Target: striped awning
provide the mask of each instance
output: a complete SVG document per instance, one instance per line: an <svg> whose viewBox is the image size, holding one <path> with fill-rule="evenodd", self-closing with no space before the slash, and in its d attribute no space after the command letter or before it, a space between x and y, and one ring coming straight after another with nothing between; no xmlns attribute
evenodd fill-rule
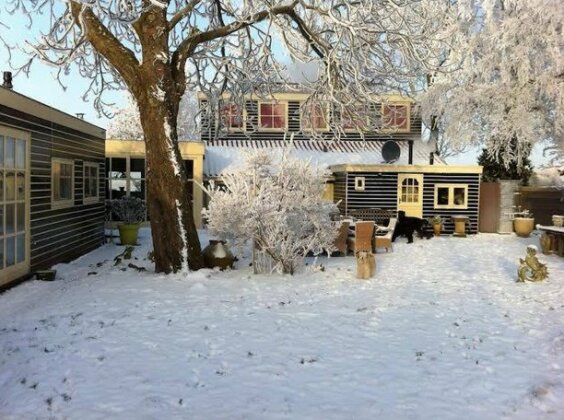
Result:
<svg viewBox="0 0 564 420"><path fill-rule="evenodd" d="M281 154L284 148L288 149L293 157L308 159L314 164L322 166L345 164L386 164L382 156L382 146L386 143L382 141L334 141L312 140L295 140L293 141L236 139L238 140L216 140L205 145L204 173L206 177L219 176L225 169L242 160L242 151L256 149L272 149L274 155ZM427 144L416 140L413 147L413 164L429 164L429 158L431 151ZM400 148L400 157L389 165L409 165L409 143L405 141L397 141ZM434 164L445 164L439 157L435 156Z"/></svg>

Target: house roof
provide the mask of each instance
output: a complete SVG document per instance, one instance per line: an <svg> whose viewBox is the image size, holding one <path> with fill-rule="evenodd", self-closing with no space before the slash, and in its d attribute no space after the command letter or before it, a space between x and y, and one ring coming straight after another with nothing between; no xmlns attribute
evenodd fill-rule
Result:
<svg viewBox="0 0 564 420"><path fill-rule="evenodd" d="M276 140L216 140L212 143L205 143L204 176L211 177L219 176L228 168L242 161L244 151L256 149L273 149L273 154L281 155L284 147L288 147L292 156L303 159L310 159L313 164L320 166L327 166L345 164L386 164L382 156L382 146L386 143L379 141L334 141L312 140L298 140L283 142ZM414 141L413 154L413 164L420 165L428 165L431 149L428 144L420 141ZM409 144L405 141L397 141L400 148L400 158L386 165L408 165L409 151ZM447 164L435 154L434 165L443 165Z"/></svg>

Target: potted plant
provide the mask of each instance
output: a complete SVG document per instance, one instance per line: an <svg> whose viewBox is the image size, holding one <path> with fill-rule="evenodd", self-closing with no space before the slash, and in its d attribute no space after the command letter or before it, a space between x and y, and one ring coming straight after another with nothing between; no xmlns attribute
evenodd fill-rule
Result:
<svg viewBox="0 0 564 420"><path fill-rule="evenodd" d="M112 200L112 211L122 223L118 225L121 243L123 245L136 245L138 236L138 232L141 222L145 220L146 205L144 201L136 197L125 197L116 200Z"/></svg>
<svg viewBox="0 0 564 420"><path fill-rule="evenodd" d="M514 213L514 217L513 221L515 233L521 237L528 237L534 229L535 225L533 215L529 210L523 209L519 207L517 212Z"/></svg>
<svg viewBox="0 0 564 420"><path fill-rule="evenodd" d="M440 236L441 233L443 220L442 220L441 216L437 215L436 215L429 219L429 223L433 226L434 234L436 236Z"/></svg>

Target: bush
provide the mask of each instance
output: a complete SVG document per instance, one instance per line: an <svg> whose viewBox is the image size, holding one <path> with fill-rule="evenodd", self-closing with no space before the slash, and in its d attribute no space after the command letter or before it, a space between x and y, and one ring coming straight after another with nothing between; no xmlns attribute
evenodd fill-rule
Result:
<svg viewBox="0 0 564 420"><path fill-rule="evenodd" d="M123 197L123 198L112 200L111 203L112 212L125 224L136 224L145 220L146 206L145 202L139 198L135 197Z"/></svg>

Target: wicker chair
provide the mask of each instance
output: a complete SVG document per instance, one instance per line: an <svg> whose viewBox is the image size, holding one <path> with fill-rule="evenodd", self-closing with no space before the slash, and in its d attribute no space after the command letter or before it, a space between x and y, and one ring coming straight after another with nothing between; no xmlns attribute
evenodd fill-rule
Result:
<svg viewBox="0 0 564 420"><path fill-rule="evenodd" d="M347 252L347 242L349 227L349 223L350 222L346 221L341 223L338 234L334 242L334 245L337 250L342 256L346 256Z"/></svg>
<svg viewBox="0 0 564 420"><path fill-rule="evenodd" d="M388 225L385 229L384 233L379 235L377 231L374 240L374 247L376 251L379 248L385 248L387 253L389 249L393 251L392 242L392 238L395 227L397 222L397 218L390 218Z"/></svg>
<svg viewBox="0 0 564 420"><path fill-rule="evenodd" d="M372 252L373 250L374 221L360 221L355 223L355 233L354 237L348 238L348 249L354 253L358 251L368 251Z"/></svg>

